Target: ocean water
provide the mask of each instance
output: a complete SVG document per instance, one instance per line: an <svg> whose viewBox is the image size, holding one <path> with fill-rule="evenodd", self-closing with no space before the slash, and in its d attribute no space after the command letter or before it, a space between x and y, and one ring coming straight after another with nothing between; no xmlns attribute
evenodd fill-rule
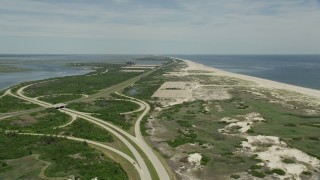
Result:
<svg viewBox="0 0 320 180"><path fill-rule="evenodd" d="M232 72L258 77L314 89L320 89L320 55L172 55L172 56L190 60L206 65ZM73 68L65 66L66 63L85 62L98 62L121 63L131 60L135 57L142 57L145 55L4 55L0 55L0 65L11 65L31 69L34 71L7 73L0 73L0 91L11 86L27 81L44 79L53 77L57 77L73 75L78 75L87 73L91 70L84 68ZM139 64L156 64L161 62L140 61Z"/></svg>
<svg viewBox="0 0 320 180"><path fill-rule="evenodd" d="M318 89L320 90L320 55L173 55L176 57L186 59L209 66L228 71L241 74L253 76L276 81L290 84L309 88Z"/></svg>
<svg viewBox="0 0 320 180"><path fill-rule="evenodd" d="M45 79L55 77L59 77L85 74L91 71L90 69L81 67L79 68L64 66L68 63L89 63L98 62L119 63L123 63L131 60L136 57L142 57L145 55L101 55L97 54L93 55L51 55L29 54L20 54L16 55L10 54L0 54L0 65L8 65L30 69L33 71L22 72L2 73L0 71L0 91L20 83L28 81ZM139 61L139 64L157 64L162 63L157 61Z"/></svg>

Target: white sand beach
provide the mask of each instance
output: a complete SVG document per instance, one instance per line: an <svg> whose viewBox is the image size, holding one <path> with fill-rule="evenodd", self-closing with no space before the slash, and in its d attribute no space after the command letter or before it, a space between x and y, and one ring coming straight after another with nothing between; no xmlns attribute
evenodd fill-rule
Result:
<svg viewBox="0 0 320 180"><path fill-rule="evenodd" d="M215 75L232 77L254 82L255 83L256 83L258 87L261 87L269 89L276 89L292 91L300 93L306 95L314 97L320 99L320 90L319 90L308 88L301 87L284 83L282 83L274 81L251 76L234 73L225 71L211 67L206 66L192 61L183 59L175 58L176 59L184 61L189 66L184 70L186 71L190 71L194 70L201 71L205 71L214 73Z"/></svg>

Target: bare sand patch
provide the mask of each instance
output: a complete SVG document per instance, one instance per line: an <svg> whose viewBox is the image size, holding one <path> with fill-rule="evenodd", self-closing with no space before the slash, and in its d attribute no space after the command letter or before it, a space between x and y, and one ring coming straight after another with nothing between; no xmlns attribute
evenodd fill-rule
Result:
<svg viewBox="0 0 320 180"><path fill-rule="evenodd" d="M234 118L226 117L221 119L220 121L229 124L224 127L224 128L217 130L221 133L231 135L237 135L245 133L252 127L254 123L258 122L262 122L266 120L258 113L254 112L246 115L239 115Z"/></svg>
<svg viewBox="0 0 320 180"><path fill-rule="evenodd" d="M233 96L227 91L230 89L226 88L212 87L207 87L199 86L198 88L194 90L193 95L194 98L198 100L202 100L206 101L213 100L222 100L229 99Z"/></svg>
<svg viewBox="0 0 320 180"><path fill-rule="evenodd" d="M202 160L202 155L198 153L193 153L195 154L190 154L188 157L188 162L195 165L196 166L200 166L201 158Z"/></svg>
<svg viewBox="0 0 320 180"><path fill-rule="evenodd" d="M230 135L238 135L246 138L246 141L242 141L239 149L237 153L249 155L257 155L258 160L259 158L263 162L256 164L270 170L277 169L281 169L286 173L282 175L271 174L270 177L276 177L276 179L301 179L300 177L304 171L316 172L316 177L319 177L320 167L320 161L316 158L309 155L304 152L294 148L289 147L285 142L281 141L279 137L273 136L265 136L261 135L255 136L250 136L245 133L252 127L254 123L266 121L259 113L254 112L246 115L239 115L234 118L226 117L219 120L228 124L223 129L219 129L219 132ZM286 163L283 159L288 158L295 160L293 163ZM243 174L243 173L239 175L246 176L251 176L248 174ZM238 131L233 131L235 126Z"/></svg>
<svg viewBox="0 0 320 180"><path fill-rule="evenodd" d="M153 69L157 67L158 66L126 66L121 68L125 69Z"/></svg>
<svg viewBox="0 0 320 180"><path fill-rule="evenodd" d="M203 87L196 82L165 82L152 96L160 99L160 103L164 106L171 106L176 104L180 104L184 102L198 100L202 100L206 101L213 100L221 100L230 99L232 96L228 92L229 88L219 87Z"/></svg>
<svg viewBox="0 0 320 180"><path fill-rule="evenodd" d="M275 169L282 169L287 173L284 175L278 177L281 179L287 179L285 178L294 179L301 179L300 176L304 171L319 172L320 168L320 162L317 158L310 156L302 151L292 148L288 147L286 143L282 142L278 137L272 136L264 136L258 135L260 136L248 136L247 141L243 141L241 145L242 148L240 152L247 154L256 154L258 158L263 162L258 164L269 168L270 170ZM282 160L285 158L289 158L294 160L294 163L287 163Z"/></svg>
<svg viewBox="0 0 320 180"><path fill-rule="evenodd" d="M192 99L192 91L194 87L196 87L194 83L190 82L166 82L161 85L161 87L151 96L153 97L160 98L161 101L159 102L164 106L169 106L182 103L186 101L188 101Z"/></svg>
<svg viewBox="0 0 320 180"><path fill-rule="evenodd" d="M145 72L145 70L137 70L132 69L128 70L120 70L123 72Z"/></svg>

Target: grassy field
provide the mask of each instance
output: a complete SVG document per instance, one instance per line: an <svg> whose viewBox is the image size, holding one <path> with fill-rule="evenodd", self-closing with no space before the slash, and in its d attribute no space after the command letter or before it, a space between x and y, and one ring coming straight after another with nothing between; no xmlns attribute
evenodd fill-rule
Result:
<svg viewBox="0 0 320 180"><path fill-rule="evenodd" d="M121 72L121 67L124 65L116 64L87 64L93 66L95 65L99 67L96 72L91 73L86 75L75 76L71 76L59 78L54 78L50 80L28 87L25 91L27 96L35 97L40 96L55 94L72 94L76 95L81 94L92 94L96 93L100 90L122 82L142 73L131 73ZM105 73L102 72L107 69L109 70Z"/></svg>
<svg viewBox="0 0 320 180"><path fill-rule="evenodd" d="M35 108L40 106L33 104L32 104L26 101L10 96L9 97L8 95L1 98L0 99L0 113L5 113L24 110Z"/></svg>
<svg viewBox="0 0 320 180"><path fill-rule="evenodd" d="M102 180L106 177L117 180L128 179L127 175L119 165L99 152L89 146L84 142L76 142L67 140L62 138L48 137L25 136L12 133L8 134L0 133L0 160L4 161L11 159L23 158L32 154L40 154L39 158L52 164L45 170L45 175L49 177L65 177L73 175L82 179L91 179L97 177ZM19 168L15 168L15 166L10 166L10 163L6 163L9 165L5 169L0 171L0 176L8 171L14 171L18 174ZM22 161L21 164L26 163Z"/></svg>
<svg viewBox="0 0 320 180"><path fill-rule="evenodd" d="M99 175L98 179L105 179L101 177L107 177L110 179L128 179L128 177L122 168L117 164L92 148L85 143L80 143L67 140L62 138L25 136L12 133L5 134L5 130L16 130L22 132L33 132L40 133L61 134L83 138L98 141L120 149L132 157L132 155L126 147L108 132L82 119L78 119L68 126L63 128L55 128L70 122L70 117L54 109L46 110L46 111L23 115L5 119L0 122L0 152L5 150L10 152L0 153L0 160L4 161L7 165L6 170L0 168L0 177L6 177L11 174L15 173L22 177L37 179L47 162L51 164L45 171L44 175L50 177L65 177L73 175L82 179L91 179L95 176ZM37 97L41 100L55 104L56 103L72 101L68 107L82 111L92 113L92 115L110 122L127 130L131 127L138 114L122 114L122 113L135 110L139 108L138 104L130 102L99 98L105 95L109 88L114 88L110 91L112 94L114 89L121 89L136 81L140 78L146 78L148 73L153 71L143 73L129 73L121 72L122 65L98 64L90 64L97 71L84 75L50 79L40 83L31 86L25 89L26 96ZM95 100L90 96L90 101L80 102L73 101L80 98L85 95L100 95ZM126 167L125 169L133 179L138 175L130 168ZM17 173L22 167L30 165L30 170L25 167L25 172ZM113 158L117 156L109 152L105 154ZM13 159L18 162L9 164L9 159ZM39 155L40 161L32 157ZM77 66L86 66L89 64L77 64ZM26 158L29 164L25 164Z"/></svg>
<svg viewBox="0 0 320 180"><path fill-rule="evenodd" d="M24 115L20 116L12 117L0 121L0 129L7 130L11 130L29 132L47 133L54 132L54 128L60 126L69 122L71 118L67 115L57 110L53 109L47 109L47 110L35 113L32 113L28 115Z"/></svg>
<svg viewBox="0 0 320 180"><path fill-rule="evenodd" d="M76 99L78 99L82 97L82 95L76 94L62 94L54 95L50 94L52 95L48 95L38 98L39 100L47 102L54 104L66 102Z"/></svg>
<svg viewBox="0 0 320 180"><path fill-rule="evenodd" d="M288 102L294 106L298 108L292 109L281 105L267 102L267 100L263 100L257 101L249 97L252 95L244 94L239 94L240 98L245 100L245 103L254 111L261 113L265 119L267 119L266 123L260 124L255 125L253 129L255 134L260 134L272 136L277 136L287 143L291 146L295 148L299 149L320 159L320 147L319 140L320 136L319 132L320 128L319 124L320 122L320 115L308 115L300 111L303 109L312 109L312 107L308 107L300 103L294 102Z"/></svg>
<svg viewBox="0 0 320 180"><path fill-rule="evenodd" d="M104 142L113 142L114 140L111 134L107 131L98 126L87 121L82 119L78 119L70 125L66 127L58 129L64 134L64 135L78 137L95 141Z"/></svg>
<svg viewBox="0 0 320 180"><path fill-rule="evenodd" d="M124 89L124 94L140 99L150 99L153 94L168 78L162 75L173 70L180 67L180 64L169 61L160 68L151 73L150 75L143 77L135 83L135 84Z"/></svg>
<svg viewBox="0 0 320 180"><path fill-rule="evenodd" d="M1 161L4 163L5 161L6 165L7 166L2 166L0 169L0 179L31 179L38 180L43 179L39 177L41 170L47 166L47 164L43 162L36 159L35 155L29 155L31 156L27 156L20 158L9 160Z"/></svg>
<svg viewBox="0 0 320 180"><path fill-rule="evenodd" d="M183 149L180 153L187 154L198 152L207 158L205 162L205 171L216 177L227 174L238 172L249 169L252 165L256 163L255 159L253 159L247 156L241 156L233 153L243 139L239 137L223 135L217 130L225 126L218 121L220 117L214 113L204 113L203 108L204 101L197 101L192 103L186 103L178 105L164 111L156 118L160 119L162 125L164 125L168 131L164 134L161 135L161 138L167 139L167 144L173 148ZM199 145L191 147L187 144L196 143ZM209 144L213 148L205 148Z"/></svg>
<svg viewBox="0 0 320 180"><path fill-rule="evenodd" d="M205 178L209 175L216 178L220 178L225 175L231 175L249 170L255 164L260 161L254 158L235 153L240 143L243 139L239 137L221 134L218 130L226 125L218 120L225 117L238 118L242 115L254 112L260 113L267 121L263 123L255 123L252 130L249 135L259 135L278 136L291 147L299 149L309 154L319 158L320 147L319 142L320 135L319 133L320 115L307 115L302 109L311 109L313 108L298 102L286 102L287 105L279 103L270 103L268 93L265 93L266 97L261 97L245 91L245 88L238 88L235 90L231 90L232 98L227 100L215 101L198 101L180 104L164 110L155 118L159 119L159 123L168 129L157 137L164 139L172 149L179 149L176 153L188 154L189 153L198 152L207 157L206 164L202 172L198 174L198 177ZM189 143L196 143L196 146L190 146ZM204 107L208 107L210 111L205 111ZM210 144L211 148L207 148L206 144Z"/></svg>
<svg viewBox="0 0 320 180"><path fill-rule="evenodd" d="M69 104L69 108L84 112L92 113L92 115L96 117L113 123L114 124L119 126L126 130L127 130L133 125L132 118L130 115L124 115L119 113L122 113L132 111L138 109L139 107L140 106L135 103L127 101L111 100L99 99L94 102L90 102L92 103L87 102L73 103Z"/></svg>
<svg viewBox="0 0 320 180"><path fill-rule="evenodd" d="M57 110L53 109L47 109L47 110L29 114L8 118L0 121L0 130L8 130L25 132L29 132L51 134L60 134L70 136L78 137L91 140L103 142L113 142L113 138L111 134L107 131L98 126L91 123L87 121L82 119L78 119L68 126L61 128L56 128L67 123L72 119L67 115Z"/></svg>

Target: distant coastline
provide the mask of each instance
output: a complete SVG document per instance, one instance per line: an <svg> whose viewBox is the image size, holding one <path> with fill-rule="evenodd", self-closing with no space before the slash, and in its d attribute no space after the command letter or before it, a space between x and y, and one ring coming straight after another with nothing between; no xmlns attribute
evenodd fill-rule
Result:
<svg viewBox="0 0 320 180"><path fill-rule="evenodd" d="M303 87L320 90L320 55L171 55L182 59L186 59L211 67L234 73L257 77L270 80Z"/></svg>
<svg viewBox="0 0 320 180"><path fill-rule="evenodd" d="M226 71L212 67L207 66L193 61L174 57L175 58L183 61L187 63L190 68L200 70L207 71L211 71L211 72L216 74L217 75L225 76L237 78L249 81L251 81L257 84L257 87L260 87L270 89L286 90L291 91L297 92L302 94L318 98L320 99L320 90L309 88L302 87L294 85L284 83L266 79L240 74L235 73Z"/></svg>

